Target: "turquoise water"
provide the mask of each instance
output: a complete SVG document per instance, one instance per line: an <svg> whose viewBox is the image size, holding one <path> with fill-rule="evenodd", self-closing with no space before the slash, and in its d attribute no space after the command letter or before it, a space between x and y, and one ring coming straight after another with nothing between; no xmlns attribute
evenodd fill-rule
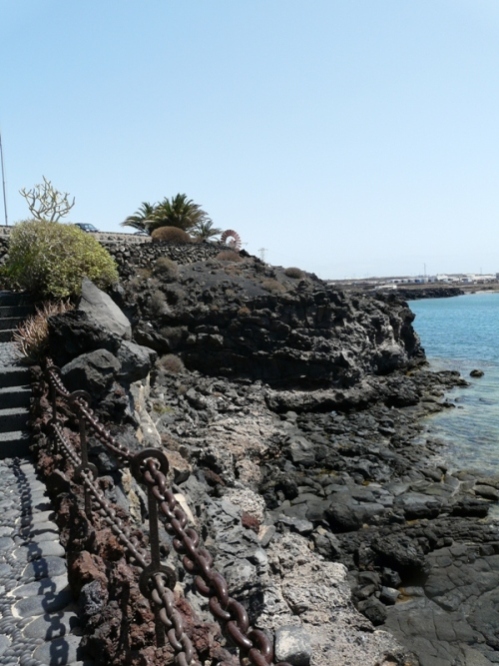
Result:
<svg viewBox="0 0 499 666"><path fill-rule="evenodd" d="M449 461L453 469L473 469L489 474L499 474L499 293L479 293L459 297L413 301L409 304L416 317L413 325L418 334L432 369L457 369L470 384L469 388L452 390L447 397L457 407L428 418L428 431L445 441L444 455ZM470 379L469 374L474 367L483 370L485 374L481 379Z"/></svg>

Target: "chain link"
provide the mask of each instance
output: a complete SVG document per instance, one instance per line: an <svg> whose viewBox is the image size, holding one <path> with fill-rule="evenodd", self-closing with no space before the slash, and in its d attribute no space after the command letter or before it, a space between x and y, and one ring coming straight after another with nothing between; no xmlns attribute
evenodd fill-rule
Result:
<svg viewBox="0 0 499 666"><path fill-rule="evenodd" d="M271 641L263 631L251 628L246 610L242 604L229 596L227 583L224 577L213 568L213 556L201 546L199 536L193 528L188 526L188 517L167 485L167 479L153 453L148 459L139 453L134 462L134 457L127 447L118 442L100 422L83 397L72 401L79 417L86 420L99 441L122 462L132 466L138 480L147 486L155 499L164 518L164 527L173 538L173 545L186 571L194 576L194 584L199 593L209 599L208 606L212 614L225 629L226 634L239 649L241 663L249 663L255 666L273 666L273 651ZM173 592L165 584L164 573L152 571L148 579L148 590L140 587L158 611L157 615L165 628L168 639L175 653L176 666L190 666L194 657L192 644L184 629L182 618L175 606ZM143 549L139 548L103 493L93 482L89 470L83 469L80 473L81 479L99 507L99 512L141 569L146 570L152 568L147 563ZM82 465L79 456L66 438L60 425L54 420L52 426L57 441L75 466ZM50 383L59 396L67 400L70 396L52 362L48 359L47 372ZM287 662L280 662L275 666L292 666ZM163 452L157 451L160 458L164 458Z"/></svg>
<svg viewBox="0 0 499 666"><path fill-rule="evenodd" d="M148 597L150 602L154 603L159 609L159 618L165 627L168 638L175 653L175 661L178 666L190 666L193 659L193 646L184 629L181 615L175 607L173 592L165 587L162 574L158 573L153 576L154 586L149 593ZM134 564L144 570L148 568L145 550L139 547L128 529L118 517L114 509L103 493L93 482L91 474L88 470L82 470L80 474L81 480L93 497L99 508L98 513L107 523L134 560ZM53 424L53 429L58 444L75 466L81 465L81 461L71 444L66 438L59 424Z"/></svg>
<svg viewBox="0 0 499 666"><path fill-rule="evenodd" d="M88 404L88 402L81 397L73 401L73 405L76 409L79 416L83 416L89 425L97 439L110 451L116 456L121 463L130 464L134 456L127 447L116 440L100 421ZM50 383L59 395L68 401L70 394L65 387L60 377L58 368L48 359L48 366L47 370Z"/></svg>
<svg viewBox="0 0 499 666"><path fill-rule="evenodd" d="M157 501L161 512L166 519L165 530L174 537L173 542L174 549L182 556L182 562L186 570L195 576L194 583L200 594L209 598L209 609L214 616L225 628L226 632L240 651L240 659L246 658L255 666L268 666L272 663L273 651L271 642L263 631L250 628L247 612L243 605L229 596L227 583L224 577L212 567L213 558L205 548L199 547L199 536L193 528L188 526L187 516L171 491L166 485L166 477L150 458L143 467L143 481L151 490ZM276 666L291 666L286 662L281 662Z"/></svg>

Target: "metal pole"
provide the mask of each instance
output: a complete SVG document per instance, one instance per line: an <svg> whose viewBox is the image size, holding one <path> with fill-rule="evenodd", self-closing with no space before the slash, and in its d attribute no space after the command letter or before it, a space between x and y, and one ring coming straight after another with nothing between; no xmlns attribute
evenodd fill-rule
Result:
<svg viewBox="0 0 499 666"><path fill-rule="evenodd" d="M4 203L4 209L5 223L8 227L7 205L6 198L6 190L5 181L4 168L3 151L1 137L1 131L0 134L0 159L2 174L3 197Z"/></svg>

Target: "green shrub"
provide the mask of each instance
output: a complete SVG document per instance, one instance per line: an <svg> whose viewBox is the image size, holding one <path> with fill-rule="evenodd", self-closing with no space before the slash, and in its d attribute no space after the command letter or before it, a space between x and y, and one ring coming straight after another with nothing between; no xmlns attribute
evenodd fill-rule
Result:
<svg viewBox="0 0 499 666"><path fill-rule="evenodd" d="M171 226L163 226L152 230L151 237L154 242L186 243L192 242L192 240L188 233L182 229Z"/></svg>
<svg viewBox="0 0 499 666"><path fill-rule="evenodd" d="M82 278L87 277L100 287L105 288L118 281L118 273L114 260L93 236L74 226L47 221L28 220L16 224L11 233L8 258L6 264L6 273L13 282L38 296L51 297L58 299L69 297L80 294Z"/></svg>

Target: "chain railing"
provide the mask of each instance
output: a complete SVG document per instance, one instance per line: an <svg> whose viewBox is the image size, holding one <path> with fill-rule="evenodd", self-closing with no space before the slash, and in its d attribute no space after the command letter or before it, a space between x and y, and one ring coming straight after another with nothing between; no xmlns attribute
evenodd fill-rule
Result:
<svg viewBox="0 0 499 666"><path fill-rule="evenodd" d="M74 479L83 485L86 517L91 521L94 507L119 540L136 566L140 569L139 588L151 605L156 620L156 640L158 648L164 646L167 638L175 653L175 663L179 666L190 666L194 659L194 649L184 627L182 617L175 606L173 591L176 581L175 570L161 563L160 548L159 529L160 515L166 532L173 537L172 543L186 571L193 576L196 590L208 600L209 610L220 625L225 635L239 651L239 660L242 665L273 666L273 645L266 632L251 627L245 607L229 595L226 579L213 567L213 557L200 543L199 535L188 523L188 518L172 491L167 486L168 460L164 452L158 449L147 448L135 454L113 437L90 408L90 396L83 391L68 392L61 379L59 370L48 358L46 374L51 396L52 412L51 426L57 450L74 466ZM94 465L88 461L87 438L87 425L99 442L123 465L130 468L135 480L147 488L150 554L147 554L117 515L111 504L95 482L97 471ZM81 457L66 437L59 421L57 406L58 398L63 400L78 419ZM290 666L289 662L280 662L275 666ZM219 666L230 666L223 661Z"/></svg>

